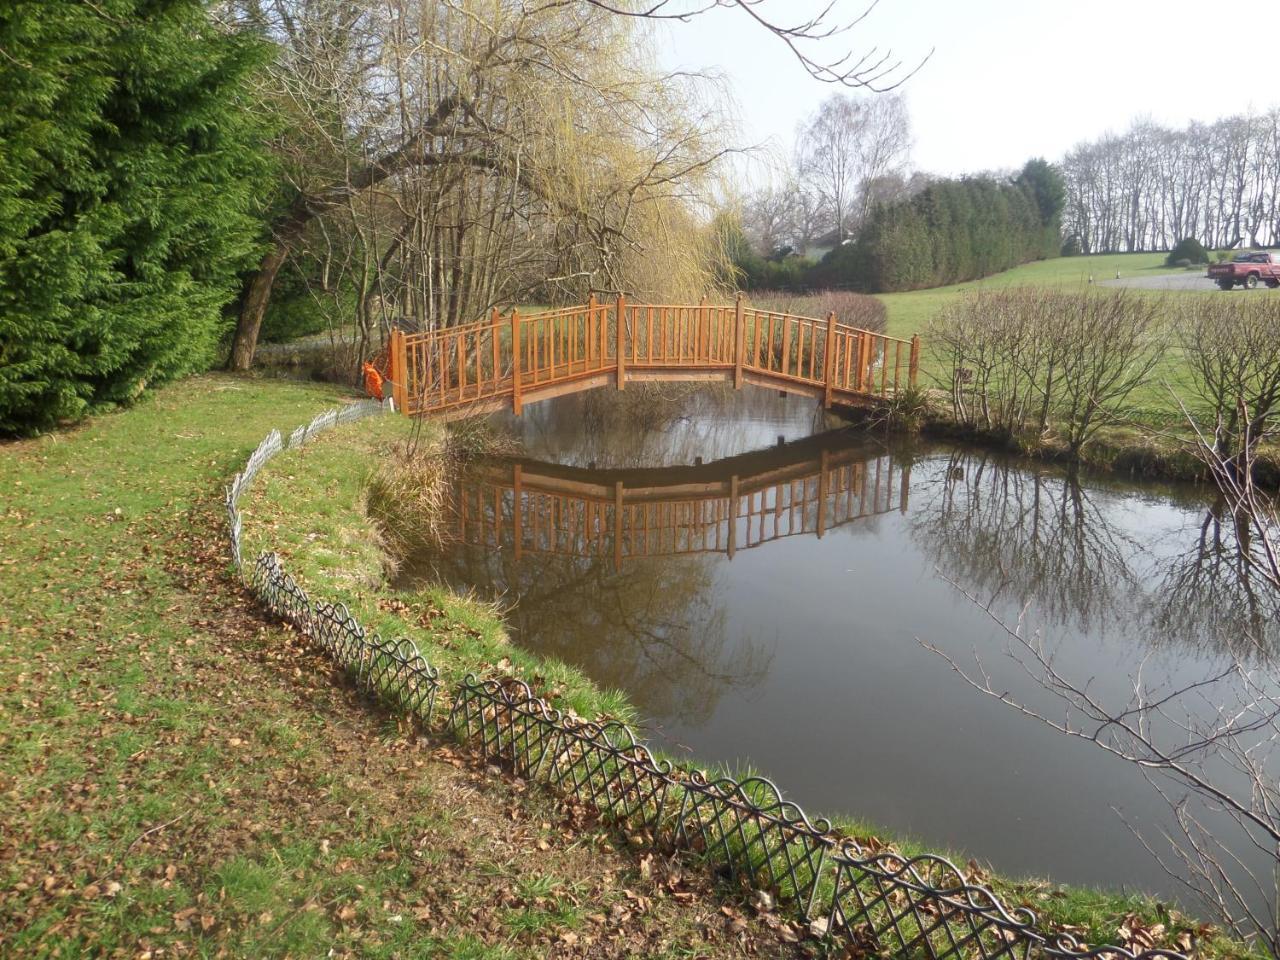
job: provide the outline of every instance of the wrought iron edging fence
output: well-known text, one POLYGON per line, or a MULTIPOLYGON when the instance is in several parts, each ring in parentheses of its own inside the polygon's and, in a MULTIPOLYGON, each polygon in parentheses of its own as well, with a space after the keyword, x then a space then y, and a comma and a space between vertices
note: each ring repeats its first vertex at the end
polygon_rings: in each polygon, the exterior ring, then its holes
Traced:
MULTIPOLYGON (((944 960, 1190 960, 1182 953, 1158 949, 1135 952, 1119 946, 1089 947, 1066 935, 1044 933, 1030 908, 1008 908, 992 890, 972 883, 958 867, 943 857, 868 850, 835 831, 825 819, 812 820, 765 777, 715 778, 655 756, 629 726, 616 721, 590 721, 557 710, 517 677, 479 678, 470 673, 452 688, 445 729, 489 760, 504 764, 517 774, 598 811, 602 818, 641 836, 655 848, 691 851, 740 887, 767 891, 805 920, 817 920, 833 939, 861 955, 944 960)), ((359 690, 430 727, 441 684, 439 674, 409 638, 386 640, 367 632, 343 604, 311 599, 271 551, 260 553, 245 579, 266 610, 296 628, 350 677, 359 690)), ((231 558, 242 575, 240 498, 263 466, 282 450, 299 447, 320 432, 388 409, 374 400, 321 415, 283 440, 277 430, 267 435, 226 491, 231 558)))

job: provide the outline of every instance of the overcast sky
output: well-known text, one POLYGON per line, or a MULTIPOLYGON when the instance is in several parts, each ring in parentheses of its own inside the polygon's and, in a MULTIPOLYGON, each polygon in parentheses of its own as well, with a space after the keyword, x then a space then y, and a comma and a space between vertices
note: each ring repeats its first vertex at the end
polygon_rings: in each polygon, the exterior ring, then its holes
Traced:
MULTIPOLYGON (((1193 0, 884 0, 852 33, 825 42, 819 49, 837 55, 845 49, 889 48, 909 66, 935 50, 929 62, 903 86, 913 120, 914 168, 944 174, 1019 167, 1031 155, 1056 160, 1076 143, 1126 128, 1136 116, 1178 126, 1192 119, 1208 120, 1251 108, 1263 111, 1280 101, 1280 79, 1270 75, 1267 32, 1249 21, 1264 9, 1193 0)), ((658 31, 659 56, 664 65, 718 70, 725 75, 746 141, 769 141, 789 152, 798 122, 836 88, 810 78, 783 45, 738 11, 717 10, 687 24, 667 25, 658 31)), ((789 21, 814 4, 809 0, 766 0, 761 9, 777 21, 789 21)), ((845 21, 865 8, 864 0, 837 0, 845 21)))

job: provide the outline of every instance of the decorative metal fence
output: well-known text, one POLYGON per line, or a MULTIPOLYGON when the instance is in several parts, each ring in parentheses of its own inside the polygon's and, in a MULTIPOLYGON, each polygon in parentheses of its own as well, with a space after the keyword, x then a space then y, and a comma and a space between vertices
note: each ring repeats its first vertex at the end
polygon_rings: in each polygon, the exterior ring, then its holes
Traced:
MULTIPOLYGON (((1120 946, 1088 947, 1068 936, 1044 933, 1030 908, 1008 908, 989 888, 975 884, 950 860, 930 855, 908 858, 891 851, 873 851, 836 832, 825 819, 812 820, 765 777, 715 778, 656 756, 629 726, 615 721, 593 722, 557 710, 515 677, 481 678, 469 674, 452 688, 445 729, 490 761, 504 764, 514 773, 596 810, 603 819, 643 836, 657 848, 689 851, 742 889, 763 890, 857 955, 946 960, 1190 960, 1182 953, 1158 949, 1135 953, 1120 946)), ((276 553, 262 552, 246 578, 264 607, 303 634, 350 676, 359 689, 430 727, 440 687, 439 675, 410 639, 383 640, 363 628, 343 604, 312 600, 282 566, 276 553)), ((228 489, 226 503, 233 561, 240 569, 241 525, 238 500, 264 465, 281 450, 299 447, 318 432, 384 410, 376 401, 325 414, 291 434, 287 448, 275 430, 264 439, 228 489)))

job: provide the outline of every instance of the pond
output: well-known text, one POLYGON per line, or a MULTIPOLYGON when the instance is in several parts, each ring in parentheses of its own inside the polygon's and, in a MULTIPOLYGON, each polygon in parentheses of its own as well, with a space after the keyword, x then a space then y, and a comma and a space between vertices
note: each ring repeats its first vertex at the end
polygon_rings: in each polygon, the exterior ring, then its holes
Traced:
POLYGON ((1061 470, 966 448, 887 442, 837 423, 807 400, 760 390, 594 392, 542 403, 492 421, 522 441, 520 457, 472 463, 454 484, 449 543, 411 558, 401 583, 432 580, 502 600, 515 643, 579 666, 602 686, 624 689, 647 721, 647 733, 665 750, 768 775, 811 813, 842 814, 1016 875, 1050 876, 1056 881, 1178 895, 1178 886, 1153 858, 1138 835, 1164 853, 1170 808, 1141 772, 1086 742, 1070 739, 971 687, 947 660, 988 672, 995 687, 1054 718, 1062 705, 1009 654, 1016 647, 994 618, 1040 636, 1055 668, 1106 702, 1125 703, 1136 674, 1171 690, 1203 679, 1233 660, 1262 663, 1280 638, 1275 597, 1251 579, 1202 490, 1067 478, 1061 470))

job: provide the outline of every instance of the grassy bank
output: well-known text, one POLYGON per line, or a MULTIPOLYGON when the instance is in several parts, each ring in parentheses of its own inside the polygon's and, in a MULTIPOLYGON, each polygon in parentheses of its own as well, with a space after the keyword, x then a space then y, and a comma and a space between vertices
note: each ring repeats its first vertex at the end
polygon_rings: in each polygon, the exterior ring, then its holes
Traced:
MULTIPOLYGON (((558 707, 569 707, 586 716, 608 715, 630 720, 633 712, 622 694, 598 690, 582 673, 564 664, 541 660, 509 645, 496 610, 438 589, 392 595, 386 588, 387 555, 359 505, 372 469, 386 456, 388 445, 405 436, 408 426, 401 418, 386 418, 342 429, 275 460, 245 501, 246 556, 271 545, 280 551, 286 565, 315 596, 345 601, 368 627, 388 636, 413 635, 430 661, 441 667, 444 682, 453 683, 465 672, 524 675, 558 707)), ((1069 929, 1094 942, 1113 942, 1126 917, 1135 914, 1148 925, 1163 924, 1170 945, 1179 932, 1197 927, 1150 900, 1100 891, 1061 887, 1043 880, 1021 880, 982 875, 1011 905, 1029 905, 1051 925, 1069 929)), ((1243 956, 1238 946, 1212 938, 1200 944, 1203 956, 1243 956)), ((840 826, 852 836, 884 835, 864 824, 845 822, 840 826)), ((906 854, 923 852, 918 844, 900 838, 895 845, 906 854)))
MULTIPOLYGON (((670 871, 660 857, 643 865, 579 813, 553 804, 518 782, 470 768, 445 745, 427 740, 356 696, 293 633, 260 619, 255 602, 227 576, 222 487, 271 427, 290 428, 342 399, 326 387, 210 376, 171 385, 133 409, 94 419, 74 431, 0 447, 0 542, 0 957, 525 957, 795 955, 770 926, 737 909, 727 918, 700 875, 670 871)), ((373 602, 380 577, 377 552, 353 509, 370 452, 338 444, 334 461, 303 463, 318 495, 296 523, 315 536, 313 562, 373 602)), ((413 629, 462 659, 471 642, 496 643, 501 629, 486 611, 461 603, 413 629)), ((598 694, 582 706, 610 706, 598 694)), ((283 463, 263 475, 281 478, 283 463)))

